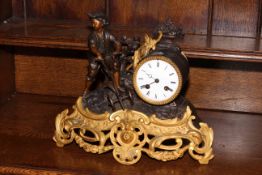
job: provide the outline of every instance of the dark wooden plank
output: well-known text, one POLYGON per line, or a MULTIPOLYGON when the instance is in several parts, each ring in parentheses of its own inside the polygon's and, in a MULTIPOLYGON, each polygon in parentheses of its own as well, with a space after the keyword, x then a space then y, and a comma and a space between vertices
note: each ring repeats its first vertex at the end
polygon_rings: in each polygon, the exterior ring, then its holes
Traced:
POLYGON ((0 23, 4 20, 11 17, 12 15, 12 4, 10 0, 1 0, 0 3, 0 23))
POLYGON ((62 58, 57 59, 57 57, 19 55, 15 55, 16 77, 16 87, 17 91, 22 92, 50 95, 75 96, 79 96, 83 94, 85 86, 85 79, 87 72, 87 67, 88 61, 86 57, 86 59, 62 58))
POLYGON ((190 72, 189 87, 186 95, 192 102, 197 108, 211 109, 228 110, 232 111, 253 112, 262 113, 262 92, 261 94, 262 82, 259 80, 262 80, 262 64, 257 65, 253 64, 249 65, 242 64, 240 67, 239 63, 231 63, 230 67, 223 68, 225 63, 221 62, 202 62, 202 66, 200 60, 199 67, 191 67, 190 72), (253 67, 258 69, 256 70, 247 70, 253 67), (214 63, 214 66, 210 65, 214 63))
POLYGON ((262 51, 262 39, 260 39, 259 48, 260 51, 262 51))
POLYGON ((165 21, 166 19, 170 18, 176 23, 183 28, 186 33, 203 34, 207 34, 208 5, 208 0, 195 1, 187 0, 178 0, 174 1, 166 0, 159 1, 159 0, 143 0, 138 1, 128 0, 112 0, 110 4, 110 19, 112 25, 122 25, 131 27, 135 28, 135 27, 139 28, 143 26, 149 26, 153 28, 161 22, 165 21))
POLYGON ((214 21, 213 28, 213 34, 216 35, 239 36, 255 37, 256 35, 256 30, 258 11, 259 0, 214 0, 214 10, 213 23, 214 21))
POLYGON ((230 37, 224 36, 214 36, 210 37, 201 35, 186 35, 183 40, 177 42, 178 44, 186 54, 190 58, 199 58, 208 59, 236 61, 241 61, 260 62, 261 58, 260 57, 261 48, 260 50, 255 49, 258 47, 259 43, 258 44, 255 38, 230 37))
POLYGON ((12 0, 12 4, 13 14, 14 17, 24 17, 24 9, 23 0, 12 0))
MULTIPOLYGON (((29 20, 27 28, 27 35, 25 34, 23 22, 16 21, 12 23, 3 25, 0 27, 1 35, 0 41, 2 44, 19 45, 34 46, 36 45, 40 47, 67 48, 78 49, 83 50, 87 50, 86 39, 88 35, 88 31, 85 24, 71 21, 47 21, 43 20, 41 21, 29 20)), ((256 43, 254 39, 250 38, 230 37, 216 36, 211 37, 211 43, 210 50, 215 49, 227 50, 240 52, 253 51, 256 43)), ((200 48, 205 49, 209 46, 206 43, 207 39, 206 35, 186 35, 184 40, 178 41, 182 48, 200 48)), ((147 29, 132 29, 132 30, 124 28, 120 29, 112 27, 112 32, 119 36, 123 35, 136 36, 136 35, 141 36, 145 33, 151 32, 147 29)))
MULTIPOLYGON (((68 21, 46 20, 34 20, 30 19, 27 23, 27 29, 25 31, 24 22, 20 20, 15 20, 11 21, 7 24, 2 24, 0 27, 0 44, 5 45, 19 46, 51 48, 58 48, 80 50, 88 50, 86 40, 89 32, 86 27, 86 23, 67 20, 68 21)), ((228 60, 247 61, 245 62, 254 61, 261 62, 262 58, 262 49, 259 50, 259 42, 257 42, 255 38, 229 37, 221 36, 213 36, 209 38, 205 35, 191 35, 187 34, 183 40, 178 41, 178 43, 190 58, 202 58, 224 60, 228 60)), ((123 35, 132 36, 140 36, 143 38, 144 33, 151 33, 149 28, 141 28, 137 29, 133 28, 132 29, 111 27, 110 29, 118 38, 123 35)))
MULTIPOLYGON (((57 19, 71 19, 84 21, 86 22, 88 18, 87 14, 88 12, 97 11, 105 11, 105 0, 95 0, 97 1, 89 0, 66 0, 68 1, 60 0, 26 0, 26 7, 28 18, 36 18, 57 19)), ((15 16, 22 17, 23 17, 23 10, 21 7, 21 0, 13 0, 14 12, 15 16)))
POLYGON ((39 96, 22 94, 18 94, 16 98, 4 106, 0 106, 0 136, 1 140, 0 149, 0 173, 6 174, 10 172, 21 172, 27 174, 30 172, 37 174, 44 173, 56 174, 69 173, 86 174, 90 175, 95 174, 112 174, 116 175, 121 174, 148 174, 152 175, 167 174, 202 174, 217 175, 221 174, 244 175, 249 174, 260 175, 262 171, 260 164, 262 157, 262 138, 261 134, 262 116, 258 115, 235 113, 199 110, 198 113, 201 119, 214 129, 215 139, 213 144, 215 159, 211 160, 209 165, 201 165, 186 154, 184 157, 176 161, 162 162, 151 159, 144 155, 138 163, 132 166, 121 165, 114 160, 111 153, 98 155, 85 152, 75 144, 68 145, 63 148, 58 148, 52 140, 54 129, 54 122, 56 114, 65 108, 69 107, 73 102, 73 98, 62 98, 47 96, 39 96), (27 111, 30 107, 30 112, 27 111))
POLYGON ((257 29, 256 38, 261 38, 262 36, 262 32, 261 34, 262 28, 262 0, 259 0, 258 9, 257 25, 257 29))
MULTIPOLYGON (((234 62, 230 63, 222 62, 218 62, 196 60, 196 61, 191 60, 191 66, 190 81, 187 96, 198 108, 215 109, 235 111, 252 112, 262 113, 262 93, 260 93, 262 86, 262 81, 257 81, 262 79, 262 63, 240 63, 234 62)), ((79 96, 83 94, 87 63, 87 59, 74 59, 59 57, 57 57, 32 55, 16 55, 16 87, 18 92, 34 93, 38 94, 70 96, 79 96)))
POLYGON ((82 174, 82 173, 70 171, 56 170, 49 169, 45 169, 45 170, 40 168, 34 167, 30 167, 12 166, 0 166, 0 174, 5 175, 19 175, 37 175, 41 174, 56 175, 77 175, 82 174))
POLYGON ((7 101, 15 91, 15 83, 14 78, 15 80, 15 73, 14 75, 15 70, 14 65, 14 57, 12 53, 11 54, 11 50, 0 46, 0 104, 1 104, 7 101))
POLYGON ((50 48, 64 48, 71 49, 69 48, 82 49, 87 50, 86 41, 88 35, 87 22, 80 22, 72 20, 48 20, 32 19, 28 19, 26 27, 24 21, 19 19, 14 20, 10 20, 7 24, 2 24, 0 28, 0 44, 10 45, 25 46, 52 47, 50 48))
POLYGON ((208 37, 212 36, 213 21, 213 17, 214 11, 213 13, 214 9, 214 0, 209 0, 208 3, 208 16, 207 31, 207 35, 208 37))
POLYGON ((107 19, 110 19, 110 0, 105 0, 105 12, 107 19))

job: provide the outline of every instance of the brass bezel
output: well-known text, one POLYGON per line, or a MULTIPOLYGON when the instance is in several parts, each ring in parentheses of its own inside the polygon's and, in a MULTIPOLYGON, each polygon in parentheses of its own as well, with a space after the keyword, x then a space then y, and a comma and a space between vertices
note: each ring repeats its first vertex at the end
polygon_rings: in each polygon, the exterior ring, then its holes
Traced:
POLYGON ((182 88, 182 83, 183 85, 182 79, 182 75, 179 69, 175 63, 169 58, 161 55, 154 55, 156 56, 151 56, 147 57, 140 61, 134 71, 133 78, 133 85, 136 92, 141 99, 150 104, 155 105, 164 105, 169 103, 175 99, 179 94, 182 88), (143 95, 140 90, 138 86, 136 78, 137 76, 138 71, 143 64, 152 60, 161 60, 166 62, 170 64, 176 71, 178 75, 178 81, 179 79, 178 86, 178 87, 176 91, 171 97, 166 100, 158 101, 150 99, 144 96, 143 95))

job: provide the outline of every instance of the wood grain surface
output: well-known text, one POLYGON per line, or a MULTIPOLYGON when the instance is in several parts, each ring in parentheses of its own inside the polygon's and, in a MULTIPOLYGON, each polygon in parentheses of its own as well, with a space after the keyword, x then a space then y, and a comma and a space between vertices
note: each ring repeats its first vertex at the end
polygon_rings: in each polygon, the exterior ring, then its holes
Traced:
POLYGON ((262 28, 262 0, 259 0, 258 5, 258 12, 257 21, 256 36, 257 40, 258 39, 262 37, 262 32, 261 34, 262 28))
MULTIPOLYGON (((12 20, 7 23, 0 26, 0 44, 4 45, 33 47, 50 48, 60 48, 72 50, 73 49, 83 51, 88 50, 86 42, 89 31, 85 23, 81 22, 66 20, 68 21, 54 20, 39 20, 31 19, 27 21, 27 27, 25 27, 24 22, 20 20, 12 20)), ((195 35, 186 34, 183 40, 178 40, 177 43, 185 52, 190 58, 216 59, 221 60, 228 60, 252 62, 261 62, 262 58, 261 40, 255 38, 219 36, 195 35)), ((131 37, 138 36, 143 38, 145 33, 151 33, 150 29, 132 28, 120 28, 110 27, 110 31, 119 38, 124 35, 131 37)))
POLYGON ((12 13, 14 17, 24 17, 24 7, 23 0, 12 0, 12 13))
POLYGON ((87 70, 88 60, 81 59, 67 58, 63 58, 57 59, 56 57, 38 56, 16 55, 15 59, 16 73, 16 87, 17 91, 21 92, 41 94, 50 95, 75 96, 79 96, 83 94, 85 85, 85 78, 87 74, 87 70))
MULTIPOLYGON (((65 0, 26 0, 26 5, 27 3, 26 9, 28 18, 35 18, 56 19, 72 19, 76 20, 87 21, 88 17, 87 14, 90 12, 99 11, 104 12, 105 10, 105 0, 69 0, 63 1, 65 0)), ((21 1, 23 0, 13 0, 14 17, 15 16, 20 17, 24 17, 23 16, 24 9, 21 6, 21 1)))
MULTIPOLYGON (((67 1, 59 0, 27 0, 26 10, 28 18, 47 19, 58 19, 62 20, 66 19, 70 19, 83 21, 87 21, 87 12, 101 11, 106 12, 106 8, 110 17, 111 25, 134 27, 146 27, 153 28, 158 24, 170 18, 178 25, 182 27, 186 33, 195 34, 211 34, 211 29, 214 36, 215 35, 235 36, 248 37, 255 37, 261 33, 261 0, 202 0, 200 1, 184 0, 173 1, 169 0, 160 1, 156 0, 131 1, 133 0, 113 0, 109 1, 103 0, 96 1, 88 0, 71 0, 67 1)), ((13 16, 18 17, 23 17, 24 8, 22 0, 12 0, 13 16)), ((11 1, 2 1, 7 8, 7 2, 11 1)))
POLYGON ((260 42, 258 46, 259 46, 259 50, 262 50, 262 39, 260 39, 260 42))
POLYGON ((212 36, 213 21, 214 7, 214 0, 209 0, 208 3, 208 12, 207 27, 207 35, 208 37, 212 36))
POLYGON ((10 0, 1 0, 0 3, 0 23, 2 23, 2 21, 11 17, 12 17, 12 4, 10 0))
MULTIPOLYGON (((189 86, 187 92, 187 96, 197 108, 214 109, 248 112, 253 112, 262 113, 262 92, 261 94, 262 83, 262 63, 243 64, 235 62, 231 63, 203 61, 195 60, 191 67, 189 86)), ((87 63, 87 59, 74 59, 51 57, 21 55, 15 55, 16 77, 16 87, 18 92, 33 93, 37 94, 71 96, 79 96, 83 94, 87 63)))
POLYGON ((61 148, 56 146, 52 139, 55 127, 55 119, 56 115, 66 108, 71 107, 76 99, 72 98, 32 95, 18 94, 15 98, 6 105, 0 107, 0 137, 1 141, 0 148, 0 173, 5 174, 61 174, 65 173, 70 174, 83 174, 92 175, 96 174, 131 175, 160 175, 164 174, 177 175, 205 174, 212 175, 226 174, 237 175, 247 175, 245 174, 260 175, 262 172, 261 164, 262 154, 262 136, 261 134, 262 116, 249 114, 213 111, 197 110, 201 119, 213 128, 215 136, 213 146, 215 157, 208 165, 201 165, 187 154, 179 160, 166 162, 160 162, 143 155, 141 160, 137 164, 130 166, 121 165, 114 160, 111 152, 102 155, 87 153, 81 149, 74 143, 61 148))
POLYGON ((218 35, 237 36, 241 36, 256 37, 256 32, 258 12, 259 0, 214 0, 214 4, 213 27, 213 35, 218 35))
POLYGON ((1 104, 7 101, 15 91, 15 76, 14 71, 15 73, 14 62, 14 56, 10 49, 8 49, 2 46, 2 48, 0 45, 0 104, 1 104))
POLYGON ((208 0, 193 1, 189 0, 175 0, 177 1, 165 0, 160 1, 158 0, 140 0, 136 1, 130 0, 112 0, 110 3, 110 17, 111 25, 117 25, 135 27, 154 27, 169 18, 173 20, 177 25, 182 27, 186 33, 202 34, 206 34, 207 32, 208 5, 208 0))
MULTIPOLYGON (((7 101, 14 92, 15 88, 14 79, 14 59, 13 54, 12 54, 10 49, 7 49, 7 47, 0 45, 0 104, 1 104, 7 101)), ((12 13, 12 5, 11 1, 6 0, 2 0, 1 2, 0 0, 0 23, 2 23, 2 21, 10 17, 12 13)))
MULTIPOLYGON (((210 109, 228 110, 233 111, 251 112, 262 113, 262 73, 262 64, 260 64, 260 70, 244 70, 238 69, 234 70, 230 69, 201 67, 192 67, 190 71, 190 76, 189 87, 186 95, 192 102, 195 105, 199 108, 210 109)), ((219 63, 216 63, 218 67, 219 67, 219 63)))

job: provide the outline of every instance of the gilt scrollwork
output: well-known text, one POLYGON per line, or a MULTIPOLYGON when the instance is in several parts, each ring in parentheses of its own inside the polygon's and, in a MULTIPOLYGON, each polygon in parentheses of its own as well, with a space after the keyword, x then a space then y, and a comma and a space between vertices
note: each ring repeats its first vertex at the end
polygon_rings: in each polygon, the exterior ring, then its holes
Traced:
POLYGON ((183 156, 186 151, 188 151, 191 157, 199 161, 200 164, 206 164, 214 157, 212 149, 213 135, 213 130, 205 123, 199 123, 199 128, 195 128, 193 121, 195 118, 192 114, 189 106, 181 119, 176 118, 174 119, 164 120, 158 119, 155 115, 149 116, 137 111, 127 109, 125 110, 119 110, 111 114, 110 113, 100 114, 94 114, 87 109, 83 109, 81 96, 77 101, 73 114, 69 114, 67 109, 56 116, 56 130, 53 138, 59 148, 74 141, 87 152, 96 153, 100 154, 112 150, 114 158, 120 163, 127 165, 133 164, 139 161, 143 152, 149 156, 158 160, 164 161, 175 160, 183 156))

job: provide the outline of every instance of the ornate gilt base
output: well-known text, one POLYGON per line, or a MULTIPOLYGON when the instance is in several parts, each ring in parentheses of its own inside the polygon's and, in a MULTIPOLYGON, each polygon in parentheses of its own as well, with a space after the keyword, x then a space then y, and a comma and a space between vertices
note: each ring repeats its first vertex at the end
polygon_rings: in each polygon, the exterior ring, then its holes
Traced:
POLYGON ((61 147, 74 141, 87 152, 96 153, 100 154, 112 150, 114 158, 121 164, 129 165, 134 164, 139 161, 143 152, 149 156, 158 160, 166 161, 178 159, 183 156, 186 151, 188 151, 192 158, 198 160, 200 164, 207 164, 214 156, 212 152, 213 130, 205 123, 199 123, 200 127, 199 129, 193 125, 193 121, 195 118, 191 113, 190 107, 188 107, 182 119, 162 120, 157 118, 155 115, 151 116, 147 116, 140 112, 132 110, 119 110, 113 113, 105 113, 100 115, 92 113, 87 109, 83 109, 82 104, 82 98, 80 97, 77 101, 73 113, 69 115, 67 109, 56 116, 56 130, 53 138, 57 145, 57 146, 61 147))

